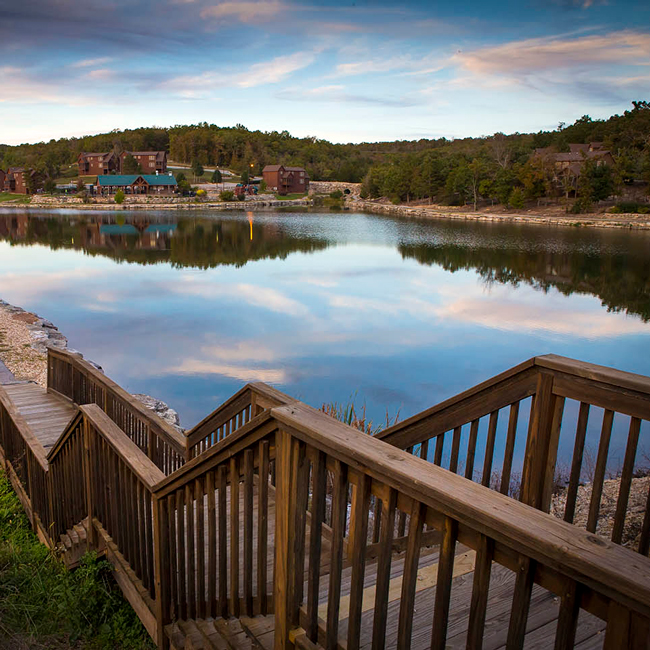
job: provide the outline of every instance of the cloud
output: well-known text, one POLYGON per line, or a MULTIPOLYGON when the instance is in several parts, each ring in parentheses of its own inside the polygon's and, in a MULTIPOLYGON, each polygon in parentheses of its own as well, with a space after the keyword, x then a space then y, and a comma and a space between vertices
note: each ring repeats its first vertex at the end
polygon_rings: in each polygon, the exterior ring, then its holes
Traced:
POLYGON ((443 60, 434 54, 421 57, 414 57, 410 55, 402 55, 385 58, 378 57, 371 59, 366 59, 338 64, 333 76, 349 76, 353 75, 396 72, 401 71, 409 75, 432 74, 445 68, 443 60))
POLYGON ((345 103, 391 107, 410 107, 426 103, 421 97, 415 95, 400 97, 386 97, 365 95, 347 92, 344 85, 326 85, 309 89, 294 87, 281 90, 275 96, 280 99, 288 101, 313 101, 337 103, 345 103))
POLYGON ((99 57, 101 58, 87 59, 81 60, 74 63, 69 66, 72 68, 81 68, 90 67, 101 66, 113 60, 112 57, 99 57))
POLYGON ((270 83, 277 83, 293 73, 312 64, 315 58, 314 54, 310 52, 297 52, 290 55, 279 56, 269 61, 254 64, 241 76, 241 80, 236 85, 247 88, 270 83))
POLYGON ((202 19, 211 19, 221 22, 226 22, 230 20, 234 20, 245 23, 251 23, 266 22, 275 19, 280 19, 283 13, 292 11, 290 7, 279 0, 261 0, 257 2, 253 1, 243 1, 239 2, 231 1, 221 2, 205 8, 199 13, 202 19))
POLYGON ((89 96, 80 95, 62 87, 55 79, 41 79, 29 73, 29 71, 12 66, 0 67, 0 86, 2 90, 0 94, 0 104, 13 102, 33 104, 46 103, 64 104, 70 106, 82 106, 96 103, 96 98, 89 96))
POLYGON ((162 373, 169 374, 215 374, 230 377, 245 382, 261 381, 267 383, 284 383, 286 379, 286 372, 282 369, 274 369, 256 368, 244 366, 221 364, 199 359, 184 359, 179 366, 174 366, 162 371, 162 373))
POLYGON ((552 37, 521 40, 467 52, 460 52, 452 57, 451 62, 460 68, 475 75, 504 75, 522 78, 542 72, 564 70, 578 68, 595 68, 607 65, 636 64, 646 62, 650 56, 650 34, 630 31, 621 31, 603 35, 595 35, 576 38, 558 38, 552 37))

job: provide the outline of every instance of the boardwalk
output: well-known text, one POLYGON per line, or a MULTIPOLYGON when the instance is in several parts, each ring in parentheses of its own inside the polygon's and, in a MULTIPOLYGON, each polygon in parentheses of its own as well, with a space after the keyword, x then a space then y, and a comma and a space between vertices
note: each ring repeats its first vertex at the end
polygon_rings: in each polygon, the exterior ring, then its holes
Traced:
POLYGON ((3 388, 19 412, 24 418, 33 433, 40 442, 46 452, 56 443, 67 426, 76 414, 77 410, 75 406, 61 397, 50 394, 44 389, 36 384, 30 382, 7 385, 3 388))
POLYGON ((264 384, 249 384, 183 435, 78 356, 50 349, 48 356, 48 391, 25 381, 0 385, 0 459, 39 538, 73 567, 88 549, 104 554, 114 569, 115 579, 159 648, 371 650, 435 648, 533 650, 650 649, 650 495, 634 549, 621 546, 638 450, 645 449, 650 419, 650 379, 550 355, 534 358, 380 433, 370 437, 264 384), (620 439, 627 435, 613 525, 608 537, 597 535, 608 459, 614 430, 620 439), (573 524, 587 429, 595 424, 600 433, 586 531, 573 524), (560 433, 572 438, 573 454, 563 522, 548 514, 560 433), (514 475, 520 476, 520 500, 511 496, 514 475), (491 479, 498 466, 504 468, 497 486, 491 479), (513 450, 526 448, 522 461, 513 450))

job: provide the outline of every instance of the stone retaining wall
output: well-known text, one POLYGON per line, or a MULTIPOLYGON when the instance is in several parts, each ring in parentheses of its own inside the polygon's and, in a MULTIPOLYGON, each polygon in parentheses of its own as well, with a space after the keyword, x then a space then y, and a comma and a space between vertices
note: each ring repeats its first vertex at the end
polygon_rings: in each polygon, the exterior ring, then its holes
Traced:
POLYGON ((310 193, 323 194, 329 194, 334 191, 339 190, 343 193, 346 189, 350 189, 350 194, 359 195, 361 187, 361 183, 351 183, 331 181, 310 181, 310 193))

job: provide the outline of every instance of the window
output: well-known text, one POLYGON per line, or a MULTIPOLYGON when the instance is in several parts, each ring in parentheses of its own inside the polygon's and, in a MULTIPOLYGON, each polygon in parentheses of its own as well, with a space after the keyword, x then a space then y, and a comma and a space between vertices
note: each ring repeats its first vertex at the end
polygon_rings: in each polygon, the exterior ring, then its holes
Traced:
POLYGON ((304 184, 304 179, 301 178, 299 182, 301 183, 299 184, 304 184))
POLYGON ((149 156, 149 160, 155 160, 155 156, 149 156))

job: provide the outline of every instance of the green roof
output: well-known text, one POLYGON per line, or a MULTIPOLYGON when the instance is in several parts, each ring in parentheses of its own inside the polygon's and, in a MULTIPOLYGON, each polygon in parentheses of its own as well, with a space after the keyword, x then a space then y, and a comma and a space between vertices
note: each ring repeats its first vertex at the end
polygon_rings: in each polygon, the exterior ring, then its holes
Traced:
POLYGON ((102 175, 98 176, 98 184, 103 187, 110 186, 130 186, 140 177, 144 179, 150 186, 159 186, 178 185, 175 177, 167 174, 151 175, 142 175, 137 174, 133 175, 102 175))

